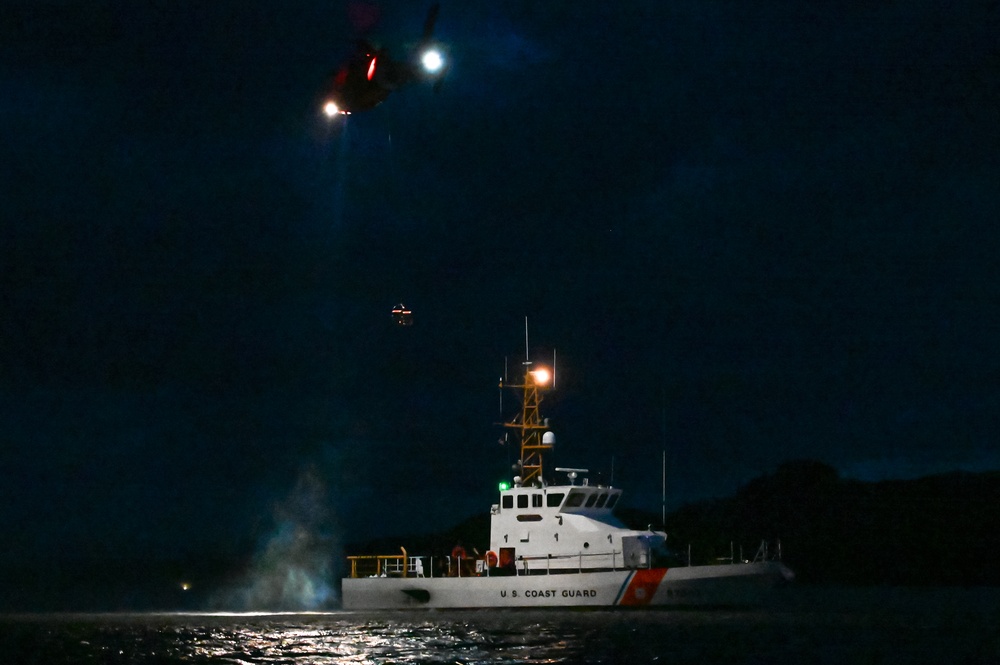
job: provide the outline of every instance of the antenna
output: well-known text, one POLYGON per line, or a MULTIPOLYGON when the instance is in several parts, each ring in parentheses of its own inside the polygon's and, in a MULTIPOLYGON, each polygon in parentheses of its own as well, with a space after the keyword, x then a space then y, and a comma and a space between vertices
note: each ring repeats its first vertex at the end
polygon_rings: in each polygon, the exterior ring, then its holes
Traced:
POLYGON ((662 496, 661 519, 661 525, 665 525, 666 499, 666 452, 664 449, 662 456, 662 496))
POLYGON ((525 358, 526 364, 530 364, 529 350, 528 335, 528 318, 529 317, 525 316, 525 358))
POLYGON ((666 500, 666 455, 667 433, 666 398, 666 390, 664 386, 661 393, 662 397, 661 430, 662 442, 662 458, 661 519, 661 524, 665 526, 666 500))

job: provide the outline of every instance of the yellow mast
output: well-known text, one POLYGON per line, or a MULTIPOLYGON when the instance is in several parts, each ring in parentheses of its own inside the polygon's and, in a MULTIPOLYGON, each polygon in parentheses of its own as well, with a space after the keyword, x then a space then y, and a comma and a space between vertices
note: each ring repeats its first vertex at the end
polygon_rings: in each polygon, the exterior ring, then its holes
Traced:
POLYGON ((536 480, 544 480, 543 469, 543 455, 554 447, 544 435, 548 430, 547 424, 541 416, 539 408, 542 399, 540 388, 549 382, 549 371, 542 369, 531 370, 526 369, 523 384, 508 386, 522 391, 522 409, 520 419, 504 423, 504 427, 518 431, 520 435, 520 443, 521 484, 528 486, 536 480))

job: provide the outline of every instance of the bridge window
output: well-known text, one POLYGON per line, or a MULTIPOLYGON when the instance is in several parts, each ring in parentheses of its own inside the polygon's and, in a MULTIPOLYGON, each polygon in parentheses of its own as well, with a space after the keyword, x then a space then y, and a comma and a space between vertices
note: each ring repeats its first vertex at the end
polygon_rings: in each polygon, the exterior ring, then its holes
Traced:
POLYGON ((596 502, 595 507, 598 508, 602 508, 605 504, 608 498, 607 493, 601 493, 596 502))
POLYGON ((571 490, 565 505, 568 508, 581 507, 587 496, 587 493, 579 490, 571 490))
POLYGON ((538 493, 534 493, 532 496, 532 507, 537 508, 543 506, 543 501, 542 494, 538 493))
POLYGON ((589 508, 594 506, 595 503, 598 495, 595 493, 591 493, 587 500, 586 505, 585 507, 589 508))
POLYGON ((617 501, 620 495, 620 491, 616 493, 613 493, 609 495, 607 503, 605 508, 613 508, 617 501))
POLYGON ((558 508, 561 504, 566 494, 559 492, 553 492, 547 494, 547 506, 549 507, 558 508))
POLYGON ((528 494, 521 494, 517 496, 517 506, 519 509, 528 507, 528 494))
POLYGON ((502 509, 513 509, 513 495, 503 495, 502 498, 502 509))

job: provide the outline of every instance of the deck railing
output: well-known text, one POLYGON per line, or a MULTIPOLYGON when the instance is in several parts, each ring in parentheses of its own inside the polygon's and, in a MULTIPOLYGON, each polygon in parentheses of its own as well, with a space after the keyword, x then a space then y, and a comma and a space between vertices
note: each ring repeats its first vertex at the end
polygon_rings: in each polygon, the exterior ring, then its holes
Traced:
POLYGON ((403 566, 403 555, 361 555, 359 556, 348 556, 347 558, 350 563, 350 577, 355 578, 365 577, 400 576, 403 566))
MULTIPOLYGON (((350 578, 376 577, 434 577, 435 562, 442 563, 442 569, 438 572, 453 577, 490 576, 492 570, 483 559, 450 557, 408 556, 403 548, 400 555, 359 555, 346 557, 350 563, 350 578)), ((530 574, 531 562, 545 561, 545 573, 551 572, 554 563, 563 562, 576 562, 575 568, 580 572, 584 572, 584 559, 593 559, 599 557, 610 558, 610 569, 626 568, 621 550, 602 553, 581 553, 570 555, 555 555, 528 557, 518 557, 512 574, 519 575, 530 574)), ((567 566, 557 565, 556 569, 565 570, 567 566)))
POLYGON ((593 562, 599 557, 606 560, 610 557, 610 566, 604 566, 599 568, 616 570, 622 568, 626 568, 623 551, 613 550, 610 552, 580 553, 565 555, 554 555, 518 557, 517 561, 522 562, 522 566, 517 568, 519 574, 530 574, 529 570, 532 562, 545 562, 545 570, 548 575, 553 567, 553 562, 557 563, 557 569, 565 570, 566 566, 558 565, 561 562, 576 562, 577 573, 596 569, 600 566, 591 566, 585 570, 584 565, 585 558, 593 562))
MULTIPOLYGON (((578 572, 601 570, 630 570, 636 568, 647 568, 652 566, 652 557, 646 556, 644 565, 637 566, 627 565, 623 550, 559 555, 518 556, 512 571, 498 572, 496 568, 490 568, 483 559, 451 557, 408 556, 405 549, 401 548, 402 555, 363 555, 346 557, 350 563, 349 576, 353 578, 372 577, 434 577, 436 569, 438 576, 461 577, 488 576, 502 574, 510 575, 549 574, 554 570, 564 572, 571 570, 578 572), (594 563, 603 558, 607 564, 594 563)), ((781 560, 781 545, 779 540, 775 549, 770 549, 767 541, 763 541, 752 562, 781 560)), ((730 564, 751 562, 743 558, 742 547, 737 560, 731 544, 729 557, 716 557, 714 563, 730 564)), ((689 545, 687 555, 687 565, 691 565, 691 550, 689 545)))

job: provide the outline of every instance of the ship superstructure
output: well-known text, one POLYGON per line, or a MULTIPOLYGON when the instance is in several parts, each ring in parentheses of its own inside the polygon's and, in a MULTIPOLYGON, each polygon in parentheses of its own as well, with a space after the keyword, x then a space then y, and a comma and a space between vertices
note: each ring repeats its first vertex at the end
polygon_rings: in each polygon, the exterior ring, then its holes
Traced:
POLYGON ((665 545, 666 533, 628 529, 613 513, 623 491, 602 484, 590 485, 587 469, 555 467, 556 481, 549 485, 545 471, 545 456, 555 446, 555 437, 540 409, 544 389, 551 376, 547 369, 526 370, 522 383, 508 386, 521 392, 521 416, 503 425, 516 432, 520 441, 519 475, 514 476, 512 486, 500 490, 499 503, 492 505, 490 547, 503 568, 516 567, 521 574, 575 572, 586 570, 611 570, 624 567, 647 567, 650 563, 652 553, 665 545))

